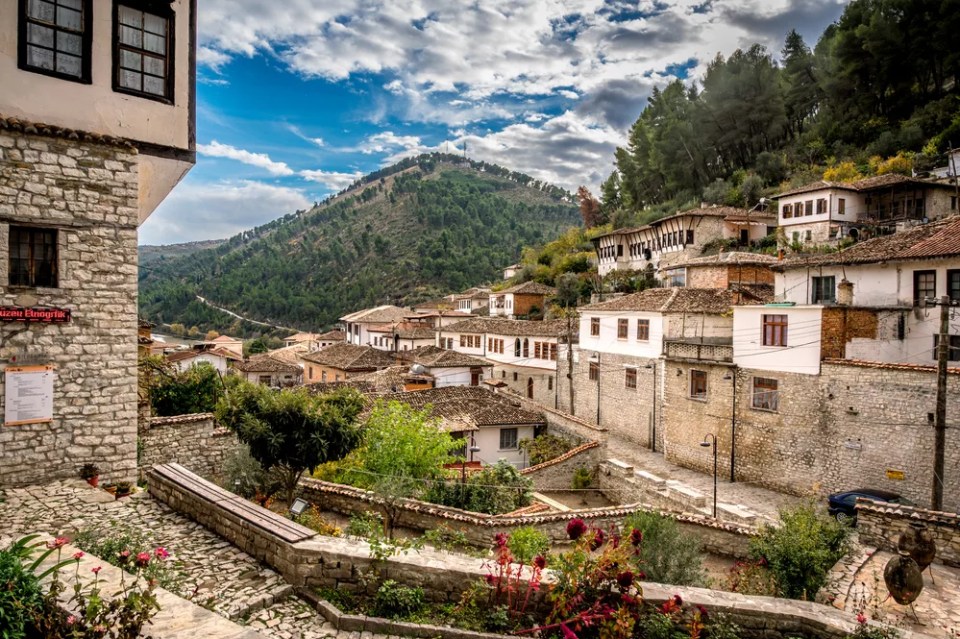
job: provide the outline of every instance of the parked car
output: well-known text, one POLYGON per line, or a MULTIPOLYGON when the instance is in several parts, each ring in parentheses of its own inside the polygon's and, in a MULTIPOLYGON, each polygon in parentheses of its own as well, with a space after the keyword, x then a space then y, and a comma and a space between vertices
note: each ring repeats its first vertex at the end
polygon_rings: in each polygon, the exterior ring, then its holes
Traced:
POLYGON ((856 513, 855 506, 858 496, 876 501, 907 505, 908 501, 897 494, 889 491, 875 489, 863 488, 849 491, 835 493, 828 496, 828 513, 840 523, 856 524, 856 513))

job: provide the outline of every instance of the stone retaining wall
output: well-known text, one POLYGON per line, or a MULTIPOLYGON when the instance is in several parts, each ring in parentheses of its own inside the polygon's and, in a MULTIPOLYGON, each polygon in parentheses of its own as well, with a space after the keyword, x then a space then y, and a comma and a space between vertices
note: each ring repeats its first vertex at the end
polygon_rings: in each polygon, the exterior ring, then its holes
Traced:
POLYGON ((607 428, 599 428, 594 424, 584 419, 529 399, 507 389, 501 389, 497 392, 507 395, 510 399, 519 402, 521 409, 542 414, 547 424, 549 432, 567 437, 580 442, 592 441, 605 442, 607 434, 607 428))
MULTIPOLYGON (((241 519, 224 508, 150 472, 149 479, 150 491, 154 496, 222 536, 230 542, 278 571, 295 586, 308 587, 320 586, 351 591, 358 591, 373 588, 374 582, 363 577, 376 567, 381 577, 393 579, 408 586, 421 586, 430 601, 458 601, 464 591, 487 574, 481 560, 453 554, 425 550, 391 557, 374 565, 369 556, 369 545, 359 540, 318 536, 295 543, 283 542, 280 537, 241 519)), ((726 613, 741 626, 743 639, 785 639, 789 637, 844 638, 854 630, 855 623, 848 615, 819 604, 736 594, 697 588, 677 587, 644 582, 644 598, 657 604, 679 594, 688 605, 704 605, 708 610, 726 613)), ((382 621, 363 618, 364 630, 375 632, 382 627, 382 621)), ((548 570, 543 581, 546 587, 540 590, 538 597, 548 590, 551 577, 548 570)), ((922 636, 904 631, 903 639, 916 639, 922 636)))
MULTIPOLYGON (((490 546, 496 532, 508 532, 519 527, 534 526, 553 542, 567 542, 566 525, 572 518, 580 518, 593 527, 607 528, 614 525, 619 527, 630 514, 647 509, 637 504, 615 507, 578 510, 561 513, 532 514, 512 517, 484 515, 414 500, 401 500, 399 507, 391 509, 396 516, 396 525, 421 530, 428 530, 446 526, 463 533, 471 544, 481 547, 490 546)), ((678 522, 682 530, 696 536, 708 552, 736 557, 745 557, 748 553, 749 538, 753 530, 715 521, 707 517, 684 514, 666 514, 678 522)), ((374 493, 348 486, 304 478, 300 483, 300 496, 321 508, 347 515, 380 510, 383 501, 374 493)))
POLYGON ((960 567, 960 515, 928 510, 900 505, 889 505, 861 498, 857 500, 857 527, 861 543, 895 552, 899 536, 908 529, 911 522, 922 522, 932 532, 937 544, 937 553, 935 561, 953 567, 960 567))
POLYGON ((519 472, 532 480, 534 491, 564 490, 572 488, 572 480, 575 470, 583 467, 594 473, 601 459, 602 449, 600 443, 593 441, 579 446, 551 460, 525 469, 519 472))
POLYGON ((229 429, 218 427, 211 412, 177 416, 152 418, 139 424, 140 468, 140 479, 144 478, 146 470, 157 464, 176 462, 205 478, 218 480, 222 475, 224 463, 227 456, 241 446, 235 435, 229 429))

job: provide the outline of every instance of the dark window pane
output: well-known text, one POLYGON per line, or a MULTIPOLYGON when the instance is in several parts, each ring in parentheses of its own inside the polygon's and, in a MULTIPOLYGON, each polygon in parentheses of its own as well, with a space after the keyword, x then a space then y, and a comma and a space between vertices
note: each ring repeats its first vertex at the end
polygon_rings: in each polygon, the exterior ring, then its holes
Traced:
POLYGON ((51 28, 44 27, 33 23, 28 24, 27 39, 29 43, 43 46, 53 48, 54 44, 54 37, 55 31, 51 28))
POLYGON ((61 73, 74 76, 80 77, 82 69, 81 68, 81 57, 58 53, 56 57, 56 70, 61 73))
POLYGON ((54 58, 52 50, 29 46, 27 48, 27 64, 31 66, 49 70, 53 70, 54 66, 54 58))
POLYGON ((162 59, 146 56, 144 59, 144 71, 154 76, 163 77, 165 76, 165 64, 162 59))
POLYGON ((80 11, 82 7, 82 0, 57 0, 57 4, 61 6, 80 11))
POLYGON ((82 40, 79 35, 62 32, 57 33, 57 49, 62 52, 74 55, 80 57, 82 50, 82 40))
POLYGON ((153 53, 164 54, 166 50, 165 37, 148 33, 144 33, 144 49, 153 53))
POLYGON ((47 22, 54 22, 55 16, 55 7, 52 3, 41 0, 30 0, 27 13, 29 17, 35 19, 47 22))
POLYGON ((56 14, 56 24, 61 27, 77 31, 82 31, 82 15, 80 11, 77 11, 63 7, 58 7, 56 14))
POLYGON ((121 50, 120 53, 121 66, 122 68, 140 71, 143 56, 140 54, 125 50, 121 50))

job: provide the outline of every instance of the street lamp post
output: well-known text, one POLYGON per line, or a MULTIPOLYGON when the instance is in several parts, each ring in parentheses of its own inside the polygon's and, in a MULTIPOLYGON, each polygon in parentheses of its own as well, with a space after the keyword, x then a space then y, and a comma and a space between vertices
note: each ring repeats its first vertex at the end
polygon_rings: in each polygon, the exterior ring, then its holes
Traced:
POLYGON ((717 440, 716 435, 712 433, 708 433, 700 445, 704 447, 710 447, 712 444, 713 452, 713 518, 717 519, 717 471, 718 467, 717 446, 717 440))
POLYGON ((593 358, 595 359, 597 366, 597 377, 596 381, 597 387, 597 401, 596 420, 597 426, 600 426, 601 408, 601 393, 600 380, 601 358, 600 352, 595 352, 593 358))
POLYGON ((730 463, 730 482, 735 483, 735 452, 736 432, 737 398, 737 370, 735 365, 733 370, 724 375, 723 380, 732 380, 732 402, 731 425, 730 463))

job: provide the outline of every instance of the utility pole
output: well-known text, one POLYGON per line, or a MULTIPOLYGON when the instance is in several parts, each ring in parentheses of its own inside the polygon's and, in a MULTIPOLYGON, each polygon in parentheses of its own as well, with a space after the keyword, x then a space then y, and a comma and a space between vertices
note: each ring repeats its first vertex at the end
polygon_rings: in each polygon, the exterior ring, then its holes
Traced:
POLYGON ((947 375, 950 345, 949 326, 951 303, 949 296, 942 296, 938 302, 941 311, 940 318, 940 326, 938 338, 937 369, 937 387, 935 421, 935 451, 932 487, 931 509, 937 511, 942 510, 946 423, 947 375))
POLYGON ((569 411, 571 415, 575 415, 574 392, 574 365, 572 343, 572 316, 568 308, 567 313, 567 326, 566 341, 568 348, 568 370, 569 402, 569 411))

